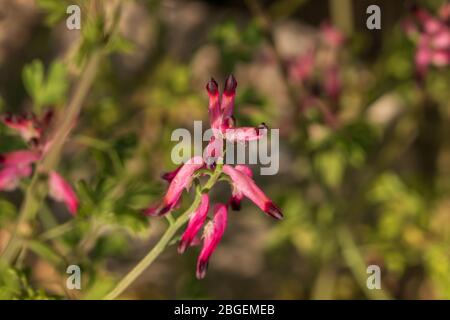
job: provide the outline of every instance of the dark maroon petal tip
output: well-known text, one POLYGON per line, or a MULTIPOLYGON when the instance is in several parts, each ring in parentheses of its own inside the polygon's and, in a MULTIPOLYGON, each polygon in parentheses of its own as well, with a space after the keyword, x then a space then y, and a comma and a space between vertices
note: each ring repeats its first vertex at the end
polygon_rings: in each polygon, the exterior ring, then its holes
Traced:
POLYGON ((218 85, 214 78, 210 78, 212 79, 207 83, 206 88, 209 94, 214 95, 218 94, 218 85))
POLYGON ((237 200, 233 197, 232 197, 229 202, 231 209, 235 211, 240 211, 241 209, 241 202, 237 200))
POLYGON ((4 156, 0 154, 0 164, 4 163, 5 161, 5 156, 4 156))
POLYGON ((203 279, 205 277, 208 266, 208 261, 200 261, 198 265, 196 275, 197 279, 203 279))
POLYGON ((162 206, 157 204, 155 205, 143 210, 143 214, 147 216, 162 216, 167 213, 172 209, 172 206, 168 205, 162 206))
POLYGON ((266 205, 266 209, 265 212, 274 218, 279 220, 283 219, 283 215, 281 211, 276 205, 271 202, 270 202, 266 205))
POLYGON ((237 86, 237 82, 233 75, 231 73, 227 78, 225 84, 224 93, 227 94, 234 94, 237 86))

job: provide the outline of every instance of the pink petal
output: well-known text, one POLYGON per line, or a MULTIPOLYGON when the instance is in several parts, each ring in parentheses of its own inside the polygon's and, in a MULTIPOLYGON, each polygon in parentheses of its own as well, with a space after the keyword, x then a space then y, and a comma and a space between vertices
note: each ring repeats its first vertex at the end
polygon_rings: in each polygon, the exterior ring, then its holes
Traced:
MULTIPOLYGON (((231 207, 234 211, 239 211, 241 208, 241 202, 244 196, 243 194, 237 187, 233 186, 232 195, 229 201, 229 203, 231 207)), ((244 165, 237 165, 236 164, 235 169, 241 172, 251 178, 253 177, 253 174, 251 170, 248 166, 244 165)))
POLYGON ((265 133, 267 129, 266 125, 264 123, 257 127, 243 127, 227 129, 225 130, 224 135, 225 139, 231 142, 238 142, 243 143, 260 139, 265 133))
POLYGON ((211 127, 212 128, 218 128, 220 124, 221 112, 220 107, 219 96, 218 85, 216 81, 212 78, 211 79, 207 84, 206 87, 208 93, 209 99, 209 104, 208 109, 211 127))
POLYGON ((434 49, 441 49, 445 50, 446 49, 450 49, 450 31, 447 27, 445 30, 440 30, 437 34, 433 36, 432 40, 432 44, 434 49))
POLYGON ((435 66, 442 67, 446 66, 450 64, 450 51, 448 50, 439 50, 432 53, 432 58, 431 56, 432 61, 435 66))
POLYGON ((309 51, 302 55, 296 58, 294 62, 290 64, 289 69, 289 75, 292 80, 301 82, 306 80, 311 77, 314 69, 315 55, 314 49, 309 51))
POLYGON ((5 125, 15 130, 17 130, 22 137, 27 142, 34 138, 39 138, 41 134, 41 130, 38 126, 34 115, 19 116, 15 115, 8 114, 4 116, 3 115, 2 120, 5 125))
POLYGON ((339 48, 343 44, 344 40, 344 36, 342 32, 337 29, 337 28, 326 22, 321 24, 321 28, 320 29, 321 35, 325 43, 331 47, 335 48, 339 48))
POLYGON ((271 201, 255 183, 252 178, 241 172, 237 170, 233 167, 229 165, 223 165, 223 172, 230 176, 233 182, 235 188, 237 188, 244 196, 248 198, 252 201, 262 210, 269 215, 277 219, 282 219, 283 217, 281 210, 271 201))
POLYGON ((198 207, 195 211, 191 216, 187 227, 181 238, 178 248, 178 251, 180 254, 184 252, 188 246, 192 244, 198 232, 202 226, 205 221, 208 214, 209 206, 209 199, 208 194, 202 194, 201 201, 198 207))
POLYGON ((220 241, 224 233, 226 227, 227 221, 227 207, 223 204, 216 204, 214 208, 214 212, 215 212, 213 220, 211 221, 205 226, 203 247, 198 258, 197 263, 197 270, 196 275, 199 280, 205 277, 209 259, 212 254, 220 241))
POLYGON ((450 3, 446 3, 442 5, 439 10, 439 17, 445 21, 449 20, 450 18, 450 3))
POLYGON ((427 47, 419 46, 415 56, 415 60, 416 68, 417 71, 420 76, 424 76, 426 72, 431 61, 432 54, 429 48, 427 47))
POLYGON ((179 201, 182 193, 184 189, 189 189, 192 181, 192 177, 195 172, 196 171, 204 166, 203 158, 200 156, 196 156, 187 161, 178 171, 175 176, 170 183, 169 187, 161 203, 148 208, 144 212, 145 215, 155 216, 159 216, 169 212, 174 208, 175 208, 179 201))
POLYGON ((233 75, 232 74, 227 77, 225 84, 224 91, 223 91, 221 104, 222 118, 223 121, 233 116, 234 103, 236 92, 237 82, 233 75))
POLYGON ((204 159, 209 168, 214 167, 218 160, 223 157, 223 139, 212 136, 205 150, 205 154, 204 159))
POLYGON ((10 165, 19 166, 26 166, 39 160, 40 159, 40 155, 36 152, 31 151, 27 150, 18 150, 20 151, 15 151, 0 155, 0 164, 2 164, 6 166, 12 166, 10 165))
POLYGON ((325 71, 325 82, 324 84, 326 93, 333 101, 337 100, 340 94, 341 90, 341 84, 339 76, 339 70, 337 66, 332 66, 325 71))
POLYGON ((0 190, 10 191, 14 190, 17 186, 21 178, 29 176, 31 174, 32 170, 30 166, 6 166, 0 170, 0 190))
POLYGON ((57 201, 64 202, 67 208, 72 215, 74 215, 77 213, 79 202, 77 197, 75 193, 69 183, 62 178, 59 174, 53 171, 49 175, 49 193, 52 198, 57 201))
POLYGON ((161 176, 162 178, 163 179, 170 183, 182 167, 184 165, 179 165, 175 170, 165 173, 161 176))

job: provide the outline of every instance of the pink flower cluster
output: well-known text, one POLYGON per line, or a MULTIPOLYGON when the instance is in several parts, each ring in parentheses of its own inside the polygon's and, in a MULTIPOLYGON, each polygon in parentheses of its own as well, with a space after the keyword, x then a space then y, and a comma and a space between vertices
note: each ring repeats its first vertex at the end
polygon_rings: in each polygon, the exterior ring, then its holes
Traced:
MULTIPOLYGON (((247 127, 239 128, 234 127, 233 109, 237 83, 231 74, 226 80, 224 89, 220 99, 217 82, 213 79, 209 81, 206 87, 209 97, 209 118, 214 134, 207 148, 206 158, 195 156, 172 172, 166 174, 162 177, 169 182, 169 187, 161 202, 145 210, 145 214, 152 216, 160 216, 166 214, 178 206, 184 189, 188 191, 196 174, 201 174, 200 169, 208 170, 211 174, 217 169, 217 159, 223 155, 223 140, 243 142, 261 138, 260 128, 247 127)), ((231 182, 232 194, 227 203, 216 203, 213 208, 213 217, 209 219, 208 215, 210 204, 210 199, 207 192, 201 195, 200 204, 191 215, 186 229, 181 238, 178 249, 179 253, 183 253, 188 247, 200 242, 199 234, 203 226, 203 245, 197 263, 197 278, 202 279, 205 275, 209 259, 222 237, 227 224, 228 210, 229 205, 233 210, 239 210, 244 196, 252 201, 264 212, 275 219, 279 219, 283 217, 281 210, 273 203, 255 183, 251 169, 245 165, 238 165, 234 166, 225 164, 219 166, 221 173, 227 176, 231 182)))
POLYGON ((332 105, 337 103, 340 96, 342 84, 341 83, 339 62, 338 59, 338 52, 344 43, 344 35, 337 29, 328 23, 322 23, 319 34, 319 41, 311 48, 307 52, 292 59, 288 62, 288 71, 289 77, 293 82, 301 85, 305 92, 302 98, 302 110, 313 105, 317 106, 327 124, 333 127, 337 127, 337 120, 331 109, 332 105), (321 103, 316 103, 320 100, 321 103))
MULTIPOLYGON (((22 178, 30 176, 32 172, 32 164, 40 160, 44 156, 51 142, 46 139, 46 134, 54 113, 50 111, 45 113, 41 119, 30 113, 19 115, 15 115, 7 114, 1 118, 2 122, 8 127, 17 131, 30 148, 27 149, 8 152, 0 155, 0 190, 10 191, 15 189, 22 178)), ((49 194, 53 199, 64 203, 71 214, 75 215, 77 211, 79 203, 78 199, 70 184, 66 181, 56 172, 53 171, 49 173, 49 194)))
POLYGON ((420 80, 424 77, 430 66, 441 67, 450 65, 450 4, 446 3, 441 6, 438 14, 434 16, 424 9, 418 8, 413 8, 413 16, 406 19, 403 24, 404 29, 408 36, 417 44, 415 56, 415 61, 416 71, 420 80))

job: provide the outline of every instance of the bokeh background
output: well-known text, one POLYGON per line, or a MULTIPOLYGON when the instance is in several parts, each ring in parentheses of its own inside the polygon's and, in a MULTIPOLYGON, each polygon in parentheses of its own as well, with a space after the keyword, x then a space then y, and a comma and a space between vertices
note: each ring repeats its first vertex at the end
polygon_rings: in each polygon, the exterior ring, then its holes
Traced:
MULTIPOLYGON (((167 220, 143 217, 138 210, 159 199, 166 187, 160 173, 176 168, 170 158, 170 133, 177 128, 193 128, 193 120, 208 120, 205 84, 213 76, 220 84, 232 72, 238 81, 235 115, 239 125, 256 126, 262 122, 280 130, 280 172, 274 176, 260 176, 258 167, 253 167, 258 184, 282 209, 286 219, 274 222, 246 199, 240 212, 229 212, 229 222, 224 238, 211 259, 207 277, 200 281, 195 278, 196 247, 179 256, 174 242, 120 298, 130 299, 380 299, 450 299, 450 71, 445 62, 432 63, 421 73, 415 59, 420 46, 411 24, 422 28, 414 13, 421 7, 449 28, 449 18, 438 14, 445 1, 287 0, 272 1, 254 0, 243 1, 121 0, 115 34, 105 41, 101 30, 108 21, 104 18, 115 1, 0 0, 0 111, 16 113, 51 108, 64 115, 64 108, 80 75, 81 65, 98 45, 106 48, 72 134, 65 144, 58 170, 72 183, 82 203, 77 217, 72 217, 62 205, 47 198, 40 206, 36 220, 30 226, 30 244, 14 265, 1 271, 0 297, 27 299, 52 298, 100 299, 149 251, 167 226, 167 220), (80 265, 83 273, 82 290, 69 290, 65 287, 66 267, 71 264, 80 265), (67 30, 65 22, 67 5, 75 3, 82 7, 82 30, 67 30), (381 267, 382 290, 368 290, 366 268, 373 263, 381 267), (381 8, 381 30, 366 29, 366 8, 375 3, 381 8)), ((0 250, 9 239, 29 181, 25 179, 17 190, 0 193, 0 250)), ((24 145, 6 126, 0 126, 0 152, 8 152, 24 145)), ((212 199, 224 202, 230 191, 225 182, 215 187, 212 199)), ((183 208, 193 199, 185 194, 183 208)), ((450 32, 442 37, 450 43, 450 32)))

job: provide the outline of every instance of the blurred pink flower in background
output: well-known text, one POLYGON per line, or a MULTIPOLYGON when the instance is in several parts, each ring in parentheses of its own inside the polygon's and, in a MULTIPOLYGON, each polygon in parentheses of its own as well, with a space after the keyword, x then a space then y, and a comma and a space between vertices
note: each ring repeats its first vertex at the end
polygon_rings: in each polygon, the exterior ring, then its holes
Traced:
MULTIPOLYGON (((30 149, 13 151, 5 154, 0 154, 0 190, 11 191, 17 188, 20 180, 31 175, 32 171, 32 165, 38 161, 44 156, 50 142, 45 138, 53 115, 53 111, 47 111, 41 119, 32 113, 28 113, 23 115, 14 115, 8 114, 2 117, 2 121, 5 125, 19 133, 22 138, 28 145, 30 149)), ((52 171, 49 175, 49 194, 53 199, 64 203, 71 214, 76 215, 78 208, 78 200, 76 195, 69 183, 64 180, 60 175, 52 171)))
POLYGON ((450 29, 449 25, 450 19, 450 4, 447 3, 442 5, 439 11, 438 15, 434 16, 424 9, 420 8, 413 8, 413 17, 409 17, 403 21, 403 28, 408 36, 416 43, 415 64, 417 74, 420 80, 425 76, 430 66, 443 67, 450 65, 450 29))

